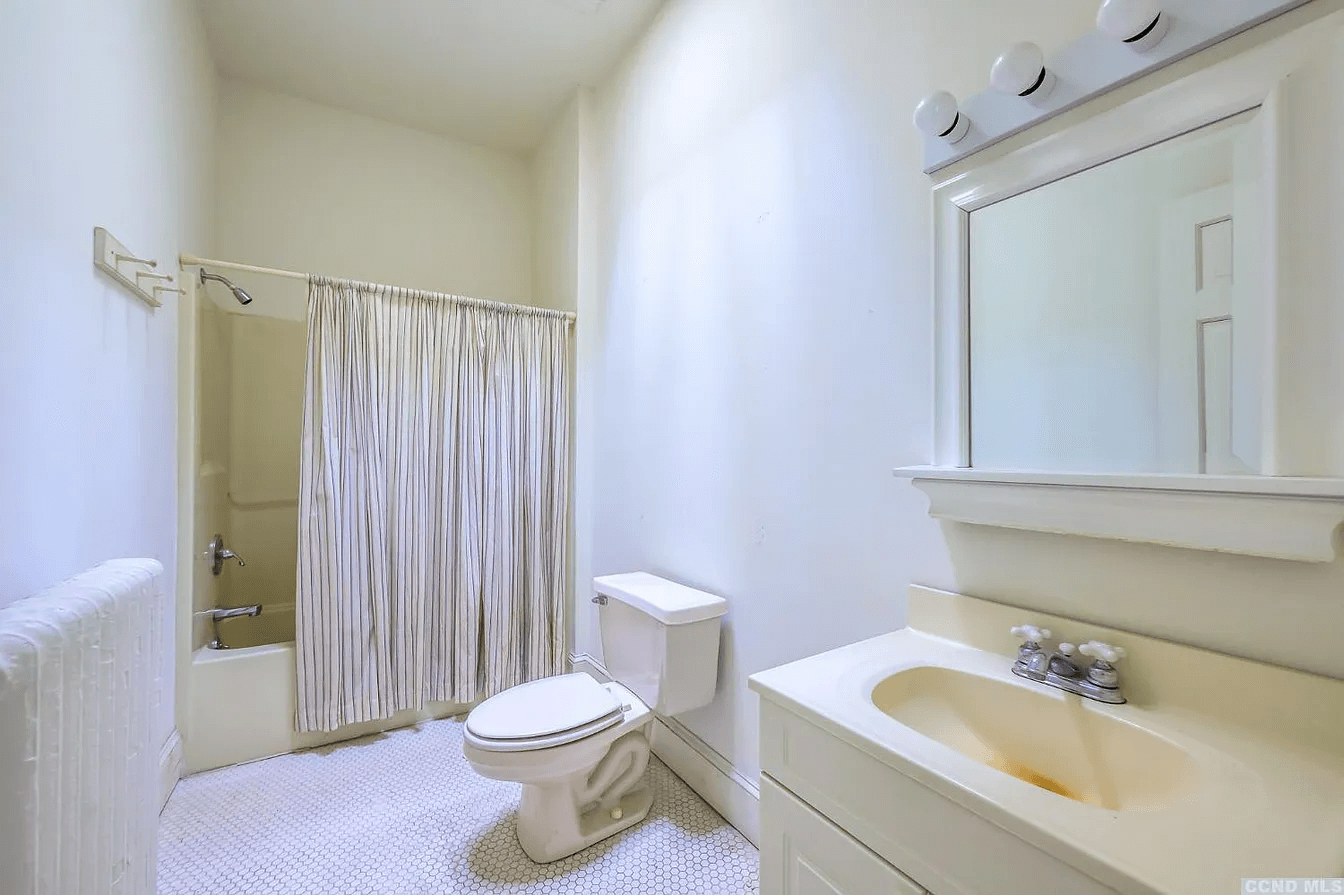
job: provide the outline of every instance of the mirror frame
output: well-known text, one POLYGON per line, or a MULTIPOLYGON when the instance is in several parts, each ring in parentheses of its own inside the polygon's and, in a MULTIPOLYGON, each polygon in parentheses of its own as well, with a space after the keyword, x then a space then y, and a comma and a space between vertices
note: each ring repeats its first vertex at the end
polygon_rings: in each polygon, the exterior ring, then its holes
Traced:
MULTIPOLYGON (((998 147, 974 155, 933 175, 934 421, 931 465, 897 469, 930 497, 930 515, 946 520, 1315 562, 1334 560, 1334 532, 1344 520, 1344 478, 1294 476, 1310 466, 1307 440, 1320 431, 1320 402, 1298 400, 1296 390, 1312 384, 1284 374, 1276 329, 1287 299, 1301 303, 1344 291, 1344 272, 1301 268, 1307 254, 1320 258, 1319 246, 1298 247, 1310 237, 1279 240, 1279 220, 1293 220, 1294 201, 1304 201, 1301 145, 1287 145, 1287 122, 1304 104, 1283 94, 1284 79, 1333 45, 1344 58, 1344 14, 1339 3, 1311 4, 1095 101, 998 147), (1275 323, 1267 328, 1265 351, 1264 476, 1061 473, 971 468, 969 302, 969 216, 974 210, 1190 131, 1260 107, 1266 163, 1265 290, 1275 323), (1313 274, 1323 281, 1304 288, 1313 274)), ((1344 172, 1330 172, 1334 185, 1344 190, 1344 172)), ((1344 128, 1344 112, 1333 122, 1344 128)))

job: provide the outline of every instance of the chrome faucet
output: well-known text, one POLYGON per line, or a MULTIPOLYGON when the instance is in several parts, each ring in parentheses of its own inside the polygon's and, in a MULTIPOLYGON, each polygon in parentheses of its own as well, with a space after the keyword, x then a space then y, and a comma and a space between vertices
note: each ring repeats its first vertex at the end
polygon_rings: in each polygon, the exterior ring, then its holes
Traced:
POLYGON ((1096 641, 1089 641, 1079 646, 1062 641, 1054 651, 1046 651, 1040 644, 1053 636, 1051 630, 1030 625, 1021 625, 1011 629, 1011 634, 1024 640, 1012 669, 1015 675, 1052 686, 1065 691, 1108 704, 1124 704, 1126 700, 1119 688, 1120 678, 1113 664, 1126 656, 1125 649, 1096 641), (1076 654, 1093 659, 1091 665, 1084 671, 1075 659, 1076 654))
POLYGON ((214 637, 206 646, 211 649, 230 649, 223 642, 219 634, 218 624, 219 620, 241 617, 254 617, 260 615, 262 611, 262 605, 255 604, 231 608, 219 608, 209 611, 213 627, 214 637))
POLYGON ((222 535, 216 534, 207 547, 206 558, 211 561, 212 574, 216 576, 220 575, 225 561, 229 559, 236 560, 239 566, 246 566, 243 558, 232 550, 225 547, 222 535))
POLYGON ((239 617, 252 617, 260 615, 262 610, 262 605, 250 605, 231 608, 212 610, 211 615, 213 621, 239 617))

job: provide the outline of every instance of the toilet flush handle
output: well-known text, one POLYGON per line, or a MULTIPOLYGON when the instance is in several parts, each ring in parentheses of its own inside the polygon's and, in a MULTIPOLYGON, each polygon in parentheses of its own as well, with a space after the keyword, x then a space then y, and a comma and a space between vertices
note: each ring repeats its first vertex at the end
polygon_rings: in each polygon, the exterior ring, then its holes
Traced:
POLYGON ((600 594, 593 596, 591 602, 600 605, 606 605, 608 602, 608 597, 605 595, 600 594))

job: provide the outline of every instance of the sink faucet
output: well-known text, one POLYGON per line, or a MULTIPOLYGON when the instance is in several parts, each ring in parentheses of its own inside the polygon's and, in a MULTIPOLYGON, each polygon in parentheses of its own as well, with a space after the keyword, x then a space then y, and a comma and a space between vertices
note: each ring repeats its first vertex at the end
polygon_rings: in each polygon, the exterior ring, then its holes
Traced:
POLYGON ((1121 704, 1127 702, 1119 689, 1119 675, 1113 664, 1126 656, 1125 650, 1099 641, 1089 641, 1079 646, 1062 641, 1052 653, 1043 649, 1040 643, 1053 637, 1051 630, 1029 625, 1012 627, 1011 634, 1024 640, 1012 669, 1013 673, 1021 677, 1046 684, 1091 699, 1110 704, 1121 704), (1093 659, 1091 665, 1084 671, 1075 659, 1076 654, 1093 659))

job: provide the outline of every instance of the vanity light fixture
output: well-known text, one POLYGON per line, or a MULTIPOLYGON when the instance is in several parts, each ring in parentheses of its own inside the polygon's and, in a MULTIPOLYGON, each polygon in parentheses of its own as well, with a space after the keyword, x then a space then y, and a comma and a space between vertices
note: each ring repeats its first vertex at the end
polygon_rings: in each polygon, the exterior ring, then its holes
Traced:
POLYGON ((1102 0, 1097 17, 1097 26, 1105 34, 1124 43, 1137 52, 1144 52, 1153 48, 1163 39, 1170 29, 1172 17, 1159 6, 1156 0, 1102 0))
POLYGON ((1039 46, 1030 42, 1021 42, 1011 46, 1001 53, 992 66, 990 75, 991 85, 1000 92, 1025 98, 1032 102, 1038 102, 1049 95, 1056 83, 1056 76, 1045 65, 1044 54, 1039 46))
POLYGON ((951 144, 955 144, 967 135, 970 125, 969 119, 959 111, 957 100, 952 94, 946 91, 938 91, 927 96, 917 104, 914 114, 914 125, 927 136, 940 138, 951 144))

